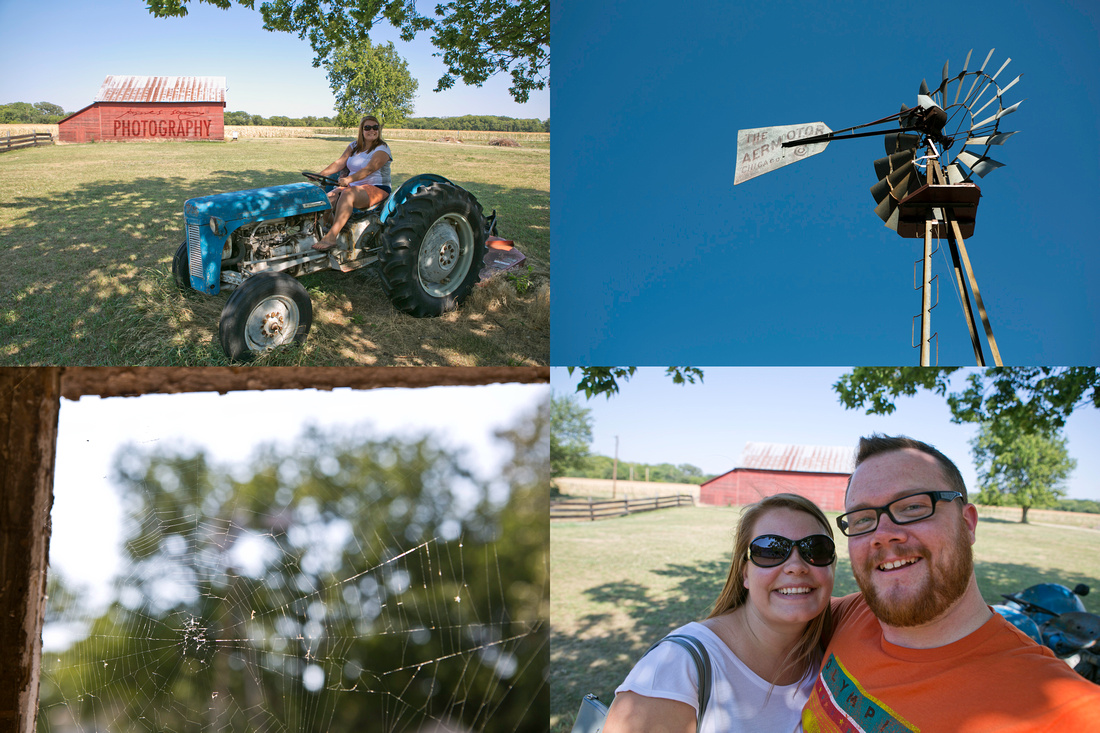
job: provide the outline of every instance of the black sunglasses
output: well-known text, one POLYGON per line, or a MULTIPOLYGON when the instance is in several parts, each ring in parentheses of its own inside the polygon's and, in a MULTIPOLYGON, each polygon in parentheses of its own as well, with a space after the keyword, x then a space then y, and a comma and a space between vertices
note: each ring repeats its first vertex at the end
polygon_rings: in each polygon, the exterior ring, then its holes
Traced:
POLYGON ((374 124, 376 125, 364 125, 361 130, 367 131, 376 130, 380 130, 380 125, 374 124))
POLYGON ((832 564, 836 558, 834 541, 826 535, 816 534, 796 541, 777 535, 763 535, 751 540, 748 550, 748 559, 758 567, 767 568, 775 567, 785 562, 790 555, 794 546, 798 548, 799 553, 804 561, 813 566, 824 567, 832 564))

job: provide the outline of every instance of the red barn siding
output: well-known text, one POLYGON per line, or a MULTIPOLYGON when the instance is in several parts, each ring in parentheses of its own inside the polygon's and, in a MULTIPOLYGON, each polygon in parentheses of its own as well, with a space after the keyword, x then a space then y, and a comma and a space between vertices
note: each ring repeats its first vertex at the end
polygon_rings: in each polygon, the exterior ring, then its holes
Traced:
POLYGON ((192 103, 120 103, 98 102, 59 122, 59 139, 63 142, 120 141, 140 139, 193 139, 224 140, 223 112, 225 103, 212 102, 192 103))
POLYGON ((738 468, 702 484, 700 491, 700 503, 723 506, 750 504, 764 497, 780 493, 795 493, 809 498, 825 511, 842 511, 844 496, 849 474, 845 473, 818 473, 738 468))

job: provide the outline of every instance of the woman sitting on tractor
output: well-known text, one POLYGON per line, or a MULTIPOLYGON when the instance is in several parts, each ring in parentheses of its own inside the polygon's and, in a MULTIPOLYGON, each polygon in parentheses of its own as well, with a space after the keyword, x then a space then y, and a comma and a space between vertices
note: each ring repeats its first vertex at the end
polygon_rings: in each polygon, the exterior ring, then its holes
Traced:
POLYGON ((392 154, 388 145, 381 137, 381 124, 375 116, 367 115, 360 123, 357 141, 346 148, 341 157, 321 171, 321 175, 332 175, 347 168, 349 175, 338 178, 338 186, 327 194, 334 212, 332 224, 322 239, 311 247, 317 251, 326 251, 338 245, 337 237, 355 209, 368 209, 384 201, 391 192, 390 173, 392 154))

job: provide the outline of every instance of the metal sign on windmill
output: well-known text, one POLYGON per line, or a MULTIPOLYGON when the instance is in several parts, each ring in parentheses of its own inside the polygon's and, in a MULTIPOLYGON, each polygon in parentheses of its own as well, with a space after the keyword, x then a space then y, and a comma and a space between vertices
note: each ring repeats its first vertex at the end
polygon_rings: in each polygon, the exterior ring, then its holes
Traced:
POLYGON ((971 304, 972 295, 996 366, 1003 364, 963 240, 973 235, 981 189, 972 181, 1004 165, 988 155, 992 147, 1001 145, 1016 132, 1001 132, 1001 119, 1016 111, 1022 101, 1005 107, 1002 97, 1020 80, 1022 73, 1001 88, 996 80, 1012 60, 1008 58, 992 76, 986 72, 993 49, 977 71, 968 71, 972 51, 967 54, 961 73, 951 76, 948 61, 944 63, 940 84, 933 92, 922 79, 914 109, 902 104, 899 113, 834 132, 822 122, 739 130, 734 185, 823 152, 831 141, 879 135, 884 136, 886 156, 873 161, 877 182, 870 189, 878 216, 903 238, 924 238, 920 356, 921 366, 929 364, 932 334, 930 329, 932 240, 948 239, 955 279, 978 365, 986 363, 971 304), (898 127, 858 132, 853 131, 896 120, 898 127), (971 293, 965 290, 964 274, 971 293))

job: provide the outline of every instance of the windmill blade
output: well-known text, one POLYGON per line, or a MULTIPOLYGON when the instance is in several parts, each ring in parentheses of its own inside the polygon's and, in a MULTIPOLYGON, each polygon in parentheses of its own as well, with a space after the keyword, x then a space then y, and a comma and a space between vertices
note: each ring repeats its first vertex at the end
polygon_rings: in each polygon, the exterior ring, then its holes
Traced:
POLYGON ((953 163, 945 168, 943 168, 949 184, 956 184, 964 182, 966 178, 961 169, 958 165, 953 163))
POLYGON ((974 154, 964 150, 956 156, 956 160, 964 164, 974 173, 982 177, 994 170, 1005 165, 985 156, 980 157, 974 154))
POLYGON ((874 161, 874 167, 878 179, 882 179, 901 168, 908 162, 912 162, 915 156, 913 150, 905 150, 874 161))
POLYGON ((998 91, 997 96, 1001 96, 1006 92, 1014 85, 1019 81, 1023 74, 1021 73, 1011 82, 1003 88, 998 91))
POLYGON ((953 104, 957 104, 959 95, 961 91, 963 80, 965 76, 967 67, 972 53, 972 49, 968 52, 963 69, 958 78, 959 82, 955 97, 953 104))
POLYGON ((830 134, 831 130, 823 122, 815 122, 794 125, 738 130, 734 185, 820 153, 826 149, 829 140, 791 147, 783 147, 783 142, 795 142, 801 139, 830 134))
POLYGON ((941 94, 941 100, 946 100, 945 94, 946 88, 949 81, 948 67, 949 59, 945 62, 942 72, 942 78, 941 83, 937 90, 937 92, 941 94))
POLYGON ((1002 144, 1010 137, 1019 131, 1011 131, 1013 132, 1002 133, 984 137, 970 138, 964 144, 964 146, 971 145, 998 145, 1002 144))
POLYGON ((896 201, 904 197, 902 193, 908 185, 909 177, 915 173, 915 165, 911 162, 880 180, 870 189, 874 199, 878 203, 893 196, 896 201))
POLYGON ((919 90, 919 95, 924 95, 926 96, 930 94, 930 92, 926 82, 923 78, 919 90))
POLYGON ((885 149, 887 155, 891 155, 901 151, 912 150, 918 147, 920 143, 920 137, 917 135, 913 135, 901 133, 884 137, 885 149))
POLYGON ((1022 100, 1010 107, 1002 109, 993 116, 971 126, 971 130, 977 129, 982 127, 985 125, 1000 119, 1002 117, 1012 113, 1017 109, 1022 102, 1027 100, 1022 100))
POLYGON ((992 80, 995 81, 997 77, 1011 61, 1011 57, 1010 56, 992 77, 992 80))
POLYGON ((964 99, 964 105, 970 98, 970 96, 973 91, 985 68, 995 49, 991 49, 985 60, 975 76, 974 81, 967 95, 964 99))

